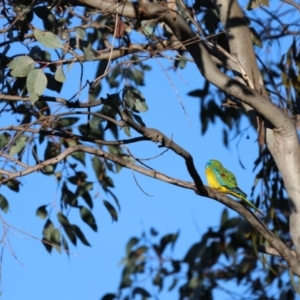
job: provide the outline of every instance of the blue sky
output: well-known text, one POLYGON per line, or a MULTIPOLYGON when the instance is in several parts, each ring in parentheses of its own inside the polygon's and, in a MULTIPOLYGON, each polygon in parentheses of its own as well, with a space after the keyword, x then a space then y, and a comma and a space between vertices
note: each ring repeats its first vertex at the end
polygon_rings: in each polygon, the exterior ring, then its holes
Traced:
MULTIPOLYGON (((131 170, 123 169, 120 173, 112 177, 116 187, 114 191, 122 204, 118 222, 112 223, 111 218, 102 204, 103 199, 114 201, 95 185, 91 195, 100 194, 94 201, 93 213, 97 220, 98 232, 94 233, 89 227, 82 223, 74 211, 71 215, 72 220, 80 225, 92 247, 86 247, 79 243, 76 248, 71 247, 72 254, 69 256, 53 251, 50 256, 39 241, 33 237, 40 238, 44 222, 35 216, 36 208, 41 205, 51 203, 53 216, 55 220, 60 201, 60 190, 57 186, 55 178, 36 173, 22 178, 21 193, 15 194, 2 185, 1 191, 10 202, 10 211, 6 214, 1 214, 4 221, 12 225, 16 230, 12 228, 6 233, 10 243, 6 240, 3 250, 0 288, 3 300, 28 299, 98 299, 108 292, 116 292, 120 281, 122 268, 119 264, 125 253, 125 246, 130 237, 140 237, 142 231, 148 232, 152 226, 159 232, 160 236, 180 230, 180 235, 174 250, 174 257, 182 258, 190 246, 198 240, 208 227, 214 227, 219 225, 223 205, 213 200, 197 196, 192 192, 134 173, 139 185, 149 196, 145 195, 136 183, 131 170)), ((192 154, 197 169, 202 179, 206 182, 204 175, 204 164, 212 158, 222 161, 224 165, 236 174, 240 188, 249 195, 254 179, 252 172, 253 162, 259 152, 256 142, 257 135, 253 129, 249 129, 249 140, 244 135, 237 149, 237 139, 231 141, 229 149, 223 146, 221 123, 217 120, 202 137, 200 133, 199 110, 199 99, 187 96, 188 91, 203 87, 203 80, 195 66, 189 62, 186 69, 176 72, 170 69, 171 63, 166 60, 153 59, 146 63, 151 65, 153 70, 146 73, 146 86, 140 89, 145 95, 150 111, 141 115, 148 127, 156 127, 192 154), (240 166, 238 155, 246 168, 240 166), (165 72, 171 77, 171 83, 165 72), (182 104, 186 111, 185 115, 182 104)), ((170 176, 190 181, 183 159, 168 151, 166 154, 148 162, 154 168, 170 176)), ((156 145, 146 142, 139 145, 133 145, 130 149, 136 157, 145 158, 156 156, 163 150, 156 145)), ((74 93, 74 86, 78 86, 78 77, 67 78, 67 87, 62 95, 67 98, 74 93)), ((89 63, 84 66, 86 79, 93 80, 95 64, 89 63)), ((227 294, 217 291, 218 299, 230 299, 227 294)), ((89 179, 95 180, 94 171, 88 166, 89 179)), ((246 129, 249 125, 247 119, 243 118, 241 129, 246 129)), ((163 299, 174 299, 174 295, 163 294, 163 299)), ((103 88, 101 97, 113 92, 103 88)), ((1 126, 7 123, 7 119, 1 118, 1 126)))

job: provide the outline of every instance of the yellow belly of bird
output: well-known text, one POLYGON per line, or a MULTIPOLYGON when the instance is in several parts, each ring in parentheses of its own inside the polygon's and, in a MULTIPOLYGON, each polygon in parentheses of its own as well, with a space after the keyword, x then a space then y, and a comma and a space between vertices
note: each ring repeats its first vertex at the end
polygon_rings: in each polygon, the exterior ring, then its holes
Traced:
POLYGON ((219 192, 228 193, 228 189, 226 187, 219 185, 221 184, 217 181, 216 177, 211 170, 209 170, 209 169, 205 171, 207 180, 208 181, 208 185, 213 188, 219 191, 219 192))

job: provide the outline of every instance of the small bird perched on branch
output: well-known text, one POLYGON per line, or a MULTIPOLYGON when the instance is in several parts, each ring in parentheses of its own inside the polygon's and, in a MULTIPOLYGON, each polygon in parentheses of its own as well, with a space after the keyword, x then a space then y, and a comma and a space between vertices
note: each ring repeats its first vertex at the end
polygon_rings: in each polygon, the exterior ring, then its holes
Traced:
POLYGON ((211 159, 206 163, 205 168, 205 172, 209 187, 216 189, 219 192, 232 195, 242 200, 258 212, 264 216, 254 204, 253 204, 246 198, 247 196, 243 191, 238 188, 236 179, 235 175, 225 168, 223 166, 218 160, 211 159))

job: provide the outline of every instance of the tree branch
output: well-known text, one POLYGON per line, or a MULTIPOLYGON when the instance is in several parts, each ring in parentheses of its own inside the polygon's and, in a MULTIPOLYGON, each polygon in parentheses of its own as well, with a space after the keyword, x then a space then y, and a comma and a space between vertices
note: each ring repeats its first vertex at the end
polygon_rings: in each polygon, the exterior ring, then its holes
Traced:
POLYGON ((106 99, 102 99, 102 102, 117 111, 123 121, 136 131, 141 134, 148 139, 149 139, 156 143, 161 143, 162 147, 165 147, 170 149, 178 155, 182 157, 185 161, 187 169, 195 184, 197 188, 198 194, 200 191, 203 187, 203 183, 195 167, 193 162, 193 158, 190 153, 181 147, 172 140, 170 139, 160 131, 156 129, 144 127, 133 121, 126 113, 126 112, 121 109, 112 102, 106 99))
POLYGON ((103 150, 81 145, 77 145, 75 146, 71 146, 55 157, 44 161, 36 165, 27 167, 24 171, 12 172, 0 169, 0 174, 6 175, 6 178, 1 178, 0 183, 4 183, 14 178, 20 177, 42 170, 47 166, 56 164, 63 160, 68 156, 74 153, 79 151, 99 156, 114 162, 122 166, 136 171, 147 176, 158 179, 171 184, 185 188, 194 190, 195 188, 194 184, 190 182, 184 181, 170 177, 162 173, 158 172, 154 170, 151 170, 138 166, 131 162, 126 161, 120 157, 111 154, 103 150))
MULTIPOLYGON (((14 178, 21 177, 40 170, 47 166, 55 164, 65 159, 69 155, 78 151, 80 151, 99 156, 114 162, 126 168, 136 171, 149 177, 163 181, 170 184, 195 191, 197 190, 195 184, 168 176, 155 170, 151 170, 138 166, 131 162, 125 160, 120 157, 111 154, 100 149, 96 149, 91 147, 80 145, 72 146, 67 149, 54 158, 49 159, 34 166, 30 166, 23 171, 17 172, 9 172, 4 170, 0 170, 0 174, 7 176, 7 177, 0 180, 0 183, 4 183, 14 178)), ((218 192, 211 188, 203 186, 200 195, 214 199, 241 214, 257 231, 261 233, 264 238, 271 243, 278 252, 289 262, 289 254, 296 260, 296 259, 287 247, 268 230, 255 215, 239 202, 235 201, 227 196, 218 192)), ((298 273, 293 269, 294 274, 300 275, 300 272, 298 273)))
POLYGON ((296 3, 292 0, 281 0, 281 1, 291 5, 298 9, 299 11, 300 9, 300 5, 296 3))
MULTIPOLYGON (((129 139, 113 141, 109 141, 91 138, 82 136, 68 132, 63 131, 49 130, 45 130, 29 128, 25 128, 22 126, 10 126, 6 127, 0 127, 0 131, 11 131, 28 132, 37 134, 41 134, 49 136, 55 136, 78 140, 86 142, 90 142, 101 145, 114 145, 119 146, 127 144, 129 144, 141 141, 149 141, 150 139, 143 136, 133 138, 129 139)), ((1 156, 3 156, 21 165, 23 165, 28 166, 19 161, 1 152, 1 156)))
POLYGON ((76 1, 74 0, 70 2, 75 5, 91 6, 99 9, 104 12, 117 13, 122 16, 132 18, 144 20, 156 19, 160 19, 168 25, 178 40, 182 43, 193 58, 199 70, 207 80, 223 91, 239 99, 252 107, 260 113, 276 127, 279 128, 283 127, 286 128, 292 124, 289 118, 284 115, 281 110, 258 92, 237 81, 223 73, 216 67, 211 58, 203 43, 195 34, 179 13, 172 12, 166 7, 158 3, 144 3, 139 6, 137 2, 131 3, 117 3, 104 0, 100 1, 92 0, 82 0, 76 1), (174 13, 177 15, 174 19, 174 13))
MULTIPOLYGON (((258 251, 262 253, 268 254, 274 256, 280 256, 281 258, 281 255, 277 250, 272 247, 268 247, 263 245, 258 245, 257 248, 258 251)), ((291 252, 295 257, 297 256, 296 252, 291 250, 291 252)))

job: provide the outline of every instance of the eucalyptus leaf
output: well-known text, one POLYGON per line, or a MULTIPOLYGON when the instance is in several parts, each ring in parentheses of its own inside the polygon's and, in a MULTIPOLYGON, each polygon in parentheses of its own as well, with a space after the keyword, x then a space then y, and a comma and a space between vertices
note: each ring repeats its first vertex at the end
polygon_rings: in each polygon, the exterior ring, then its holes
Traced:
POLYGON ((34 29, 33 33, 35 38, 42 44, 46 47, 53 49, 61 48, 62 49, 64 48, 62 43, 58 36, 49 31, 41 31, 37 29, 34 29))
POLYGON ((60 224, 64 226, 64 225, 68 225, 70 224, 68 219, 67 218, 62 212, 58 212, 57 215, 58 220, 60 223, 60 224))
POLYGON ((6 213, 7 213, 7 212, 9 208, 9 204, 6 198, 1 194, 0 195, 0 209, 6 213))
POLYGON ((104 200, 103 201, 104 205, 108 211, 111 216, 113 221, 117 221, 118 219, 118 215, 116 210, 108 201, 104 200))
POLYGON ((88 225, 96 232, 97 232, 97 226, 96 221, 93 215, 90 210, 83 206, 79 206, 80 210, 80 215, 83 221, 88 225))
POLYGON ((143 112, 149 111, 148 110, 148 106, 146 102, 145 98, 141 92, 135 88, 130 86, 129 87, 125 87, 123 91, 123 99, 128 106, 130 108, 136 111, 143 112))
POLYGON ((88 45, 83 47, 84 54, 85 58, 87 61, 91 61, 98 57, 99 55, 93 48, 89 42, 88 45))
POLYGON ((20 188, 20 181, 19 181, 16 179, 12 179, 8 181, 6 185, 7 185, 8 188, 12 190, 12 191, 19 192, 20 188))
POLYGON ((48 215, 48 213, 47 208, 46 210, 47 205, 43 205, 39 207, 38 208, 36 211, 36 216, 40 217, 42 219, 46 219, 48 215))
POLYGON ((81 230, 77 225, 72 225, 72 228, 76 235, 84 245, 89 246, 91 246, 87 240, 85 236, 81 230))
POLYGON ((75 37, 76 41, 76 48, 80 49, 81 47, 81 41, 83 41, 85 37, 86 33, 85 32, 82 28, 79 28, 76 33, 75 37))
POLYGON ((78 151, 78 152, 73 153, 71 156, 75 159, 80 162, 85 166, 86 165, 85 160, 85 152, 78 151))
POLYGON ((58 66, 56 71, 54 75, 55 80, 59 82, 64 82, 66 79, 65 75, 63 71, 63 68, 60 66, 58 66))
POLYGON ((51 234, 50 239, 51 242, 54 248, 59 252, 61 252, 61 243, 60 238, 61 240, 61 235, 59 229, 54 229, 51 234))
POLYGON ((34 70, 35 66, 35 62, 31 57, 27 56, 19 56, 15 58, 8 64, 8 66, 11 70, 12 68, 11 74, 12 76, 17 77, 27 77, 30 72, 34 70))
POLYGON ((0 149, 4 148, 7 145, 11 138, 11 135, 9 133, 5 132, 1 134, 0 135, 0 149))
POLYGON ((103 163, 99 157, 95 155, 92 160, 92 164, 97 180, 101 180, 102 176, 102 175, 104 172, 104 170, 103 163))
POLYGON ((132 250, 133 247, 139 243, 139 239, 135 237, 132 237, 128 242, 126 246, 126 252, 128 256, 129 254, 132 250))
POLYGON ((26 144, 28 140, 28 137, 26 136, 19 136, 14 142, 12 146, 10 147, 9 151, 9 155, 12 156, 16 154, 18 154, 22 151, 26 144))
MULTIPOLYGON (((30 95, 38 96, 42 95, 47 85, 47 78, 44 73, 42 69, 36 69, 32 71, 31 71, 27 78, 26 83, 27 88, 30 95)), ((34 102, 38 99, 34 98, 33 98, 34 102)))

